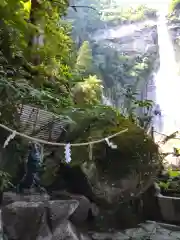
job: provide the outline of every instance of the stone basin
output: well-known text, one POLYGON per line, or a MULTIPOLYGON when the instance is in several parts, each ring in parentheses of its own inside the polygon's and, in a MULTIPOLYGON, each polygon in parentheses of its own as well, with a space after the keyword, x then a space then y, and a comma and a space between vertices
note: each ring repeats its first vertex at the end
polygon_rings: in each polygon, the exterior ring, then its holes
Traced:
POLYGON ((180 223, 180 197, 176 197, 164 196, 162 194, 158 194, 157 197, 161 213, 164 221, 169 222, 180 223))

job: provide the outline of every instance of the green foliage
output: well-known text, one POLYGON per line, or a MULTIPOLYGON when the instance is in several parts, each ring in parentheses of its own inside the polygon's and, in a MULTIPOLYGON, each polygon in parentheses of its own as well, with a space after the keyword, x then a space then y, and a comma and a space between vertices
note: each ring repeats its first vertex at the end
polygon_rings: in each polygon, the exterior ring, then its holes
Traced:
MULTIPOLYGON (((133 172, 141 175, 141 181, 146 180, 147 176, 151 176, 159 164, 159 159, 158 146, 154 143, 152 139, 147 136, 143 129, 138 127, 128 119, 127 119, 114 108, 101 105, 97 106, 94 106, 83 108, 68 109, 63 112, 64 115, 68 115, 76 124, 70 125, 69 130, 60 140, 63 142, 79 143, 102 139, 127 128, 128 128, 128 131, 109 140, 114 144, 117 145, 117 149, 111 149, 105 141, 97 144, 92 144, 92 159, 89 158, 90 151, 89 146, 72 147, 72 160, 70 165, 90 165, 95 164, 98 173, 98 177, 105 183, 109 181, 113 183, 127 177, 133 172)), ((56 176, 51 174, 58 169, 57 163, 52 164, 53 160, 47 167, 47 171, 44 176, 44 181, 52 182, 54 177, 56 176), (50 180, 45 178, 51 173, 50 180)), ((64 160, 63 148, 58 150, 59 158, 64 160)))
POLYGON ((156 18, 156 10, 148 7, 144 5, 140 5, 136 7, 130 7, 122 8, 119 3, 114 3, 116 2, 110 1, 104 2, 104 0, 97 1, 97 0, 92 1, 88 0, 75 0, 73 3, 78 6, 93 6, 96 10, 96 11, 89 8, 78 8, 76 13, 73 9, 69 9, 66 19, 71 23, 73 27, 72 30, 72 34, 73 38, 79 47, 85 40, 90 40, 92 35, 96 30, 103 29, 105 30, 108 26, 112 26, 112 25, 116 26, 120 24, 145 20, 151 18, 156 18))
POLYGON ((8 187, 12 186, 12 185, 10 181, 10 175, 7 173, 3 171, 0 171, 0 192, 3 192, 3 190, 8 188, 8 187))
POLYGON ((72 2, 74 3, 72 4, 79 6, 85 6, 94 7, 96 10, 89 8, 81 7, 83 8, 77 8, 77 12, 70 8, 66 17, 67 20, 71 23, 72 23, 73 28, 72 29, 72 34, 73 38, 79 47, 84 41, 89 40, 89 39, 92 33, 98 29, 103 28, 104 28, 105 24, 104 23, 101 19, 101 15, 100 11, 101 11, 100 1, 96 0, 90 1, 92 0, 76 0, 72 2))
MULTIPOLYGON (((153 161, 158 159, 158 151, 157 147, 152 140, 148 138, 143 129, 138 128, 130 119, 127 119, 115 109, 101 105, 102 87, 102 83, 100 79, 110 88, 119 84, 120 88, 126 88, 126 83, 128 79, 132 84, 137 86, 140 80, 148 74, 150 64, 143 55, 138 59, 128 56, 124 56, 116 50, 102 46, 98 47, 96 43, 92 41, 91 34, 96 31, 98 27, 104 27, 107 22, 103 21, 98 11, 102 9, 102 2, 96 1, 78 1, 78 5, 96 6, 97 12, 91 9, 83 9, 78 8, 78 13, 73 12, 74 16, 68 19, 73 20, 72 33, 77 45, 77 53, 70 37, 71 28, 69 23, 62 19, 66 12, 68 5, 68 1, 64 0, 60 1, 48 1, 44 0, 39 3, 34 0, 31 1, 32 4, 26 5, 27 1, 3 0, 0 4, 0 81, 0 121, 14 127, 18 128, 17 123, 19 121, 18 108, 19 104, 25 104, 34 105, 69 117, 73 122, 62 141, 67 142, 74 142, 78 143, 91 140, 99 139, 120 131, 125 128, 128 128, 128 132, 114 138, 113 142, 118 146, 118 150, 110 149, 105 142, 93 146, 93 160, 97 167, 99 174, 108 178, 117 179, 133 171, 151 174, 154 166, 153 161), (76 107, 73 105, 75 99, 76 107), (79 110, 78 107, 84 107, 79 110)), ((81 164, 89 160, 87 151, 87 147, 82 147, 80 156, 78 148, 73 149, 72 156, 73 160, 72 164, 81 164)), ((147 103, 141 103, 136 101, 135 105, 147 106, 147 103)))
POLYGON ((113 22, 117 24, 117 22, 121 23, 132 22, 136 22, 145 20, 149 18, 156 18, 156 10, 151 8, 149 8, 145 5, 140 5, 136 7, 123 7, 125 8, 120 7, 116 7, 105 10, 104 9, 103 15, 103 19, 108 22, 113 22))
POLYGON ((76 69, 78 73, 82 76, 87 76, 90 71, 91 71, 92 65, 92 51, 90 45, 88 41, 84 41, 78 52, 77 60, 76 65, 76 69))
POLYGON ((158 185, 159 185, 159 186, 163 192, 171 192, 171 194, 178 193, 180 193, 180 191, 179 180, 173 180, 173 178, 169 178, 166 182, 162 181, 160 181, 158 185))
POLYGON ((127 111, 126 113, 129 118, 135 123, 140 126, 146 131, 147 131, 150 126, 152 122, 153 117, 152 114, 153 101, 149 100, 137 100, 137 98, 138 94, 135 92, 133 92, 131 88, 127 88, 127 89, 125 93, 125 97, 126 103, 128 103, 127 111), (139 111, 143 110, 143 114, 141 115, 136 113, 139 111))
MULTIPOLYGON (((104 81, 106 87, 105 90, 107 94, 115 103, 119 108, 119 104, 118 99, 122 98, 126 93, 126 89, 131 88, 133 93, 137 91, 142 91, 150 73, 153 67, 154 57, 148 55, 148 54, 136 57, 131 56, 127 55, 123 55, 112 49, 106 48, 103 50, 99 47, 97 55, 94 55, 94 59, 96 66, 97 71, 96 73, 98 76, 98 71, 100 76, 104 81), (103 51, 103 53, 99 52, 103 51)), ((121 103, 123 108, 127 109, 131 109, 132 103, 131 99, 125 98, 121 103)))
POLYGON ((168 168, 167 171, 166 175, 167 175, 165 179, 161 179, 161 178, 159 179, 158 184, 162 191, 165 192, 171 192, 172 194, 175 193, 179 193, 180 191, 179 183, 180 171, 174 170, 173 170, 170 168, 168 168))
MULTIPOLYGON (((147 7, 143 5, 137 6, 137 8, 124 8, 118 7, 117 2, 99 0, 99 2, 95 1, 93 2, 81 0, 73 3, 76 5, 83 6, 93 6, 98 10, 96 11, 86 8, 78 8, 76 13, 71 8, 68 12, 67 18, 72 24, 72 36, 76 43, 78 50, 78 55, 76 67, 79 70, 81 77, 88 77, 89 74, 98 76, 96 77, 103 80, 105 94, 111 99, 116 107, 131 108, 131 103, 128 99, 123 99, 123 91, 127 89, 127 85, 131 86, 133 92, 140 91, 144 88, 149 75, 154 65, 157 56, 149 53, 144 54, 139 54, 139 56, 132 56, 131 53, 125 53, 119 50, 121 46, 121 40, 117 39, 101 41, 96 42, 96 33, 99 34, 96 30, 102 29, 102 34, 108 30, 108 26, 112 26, 114 20, 104 18, 106 12, 116 19, 115 26, 118 26, 126 20, 127 21, 144 19, 155 18, 156 16, 156 10, 147 7)), ((77 73, 76 77, 78 81, 83 81, 77 76, 77 73)))
POLYGON ((84 81, 77 84, 76 85, 73 92, 74 98, 74 100, 77 105, 77 106, 82 107, 86 105, 96 105, 100 103, 102 96, 102 84, 101 80, 97 79, 97 77, 95 76, 91 76, 91 74, 88 78, 84 78, 84 81))
POLYGON ((162 141, 163 144, 165 144, 169 141, 176 138, 176 136, 178 133, 178 131, 176 131, 174 132, 167 136, 166 135, 162 141))
POLYGON ((33 25, 26 21, 28 13, 26 9, 25 11, 23 3, 24 1, 6 0, 2 0, 0 4, 0 13, 1 19, 0 23, 1 33, 1 39, 2 43, 0 44, 4 44, 2 50, 7 50, 6 54, 8 54, 8 57, 11 58, 16 54, 22 56, 22 55, 27 47, 30 35, 34 33, 36 29, 37 28, 33 28, 33 25))
POLYGON ((170 4, 169 5, 169 13, 171 13, 176 10, 180 9, 180 0, 171 0, 170 4))
POLYGON ((171 169, 169 169, 168 172, 169 176, 172 177, 176 177, 180 176, 180 171, 175 171, 171 169))
POLYGON ((164 183, 166 182, 161 182, 160 181, 159 186, 162 190, 167 191, 169 187, 170 183, 168 182, 164 183))
MULTIPOLYGON (((98 168, 101 175, 113 179, 119 179, 123 176, 130 173, 132 169, 135 171, 146 171, 150 174, 154 166, 153 161, 158 162, 158 148, 154 142, 145 134, 144 130, 140 129, 132 122, 121 115, 117 110, 110 107, 100 106, 83 109, 74 109, 64 112, 64 114, 69 116, 77 123, 65 137, 64 141, 76 143, 86 142, 90 140, 95 140, 104 138, 112 134, 119 132, 124 129, 128 128, 128 132, 113 138, 112 142, 118 146, 117 150, 107 146, 106 142, 93 145, 93 160, 98 168)), ((81 164, 89 161, 88 149, 87 146, 82 146, 79 148, 72 148, 72 164, 81 164), (80 149, 81 148, 81 156, 79 153, 80 149)))
POLYGON ((36 7, 32 4, 37 2, 33 0, 31 4, 27 5, 30 1, 23 1, 3 0, 0 4, 0 44, 1 48, 0 57, 0 90, 1 96, 0 101, 1 121, 7 122, 13 120, 18 104, 31 104, 45 108, 58 113, 62 107, 66 107, 73 104, 72 97, 71 99, 69 81, 72 77, 72 66, 75 64, 71 62, 74 58, 72 50, 72 41, 69 35, 70 31, 70 26, 59 18, 64 15, 69 3, 65 0, 60 3, 53 1, 44 1, 36 7))

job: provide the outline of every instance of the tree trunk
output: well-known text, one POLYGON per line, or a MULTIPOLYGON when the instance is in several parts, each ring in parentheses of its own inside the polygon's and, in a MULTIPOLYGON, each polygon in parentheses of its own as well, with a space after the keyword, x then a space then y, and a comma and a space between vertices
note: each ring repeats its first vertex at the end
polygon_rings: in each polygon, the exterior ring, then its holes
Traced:
MULTIPOLYGON (((38 0, 32 0, 31 3, 30 17, 29 20, 31 24, 35 25, 37 24, 37 20, 35 14, 36 16, 36 10, 37 12, 40 7, 40 4, 38 0)), ((34 47, 33 46, 37 45, 38 46, 40 42, 43 42, 43 35, 41 34, 39 35, 38 31, 37 34, 32 36, 31 37, 29 43, 29 47, 30 49, 34 47)), ((33 64, 35 65, 39 65, 40 63, 40 56, 36 55, 32 55, 31 59, 33 64)))

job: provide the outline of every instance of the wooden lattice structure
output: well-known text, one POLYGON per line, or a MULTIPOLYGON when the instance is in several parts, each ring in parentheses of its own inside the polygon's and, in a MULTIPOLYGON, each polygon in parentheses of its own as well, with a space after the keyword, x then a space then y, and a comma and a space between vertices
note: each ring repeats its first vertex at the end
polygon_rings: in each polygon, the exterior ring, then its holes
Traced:
POLYGON ((27 135, 42 139, 47 141, 56 142, 66 124, 65 123, 61 117, 50 112, 34 107, 28 105, 24 105, 19 108, 20 120, 20 127, 18 130, 23 133, 27 135))

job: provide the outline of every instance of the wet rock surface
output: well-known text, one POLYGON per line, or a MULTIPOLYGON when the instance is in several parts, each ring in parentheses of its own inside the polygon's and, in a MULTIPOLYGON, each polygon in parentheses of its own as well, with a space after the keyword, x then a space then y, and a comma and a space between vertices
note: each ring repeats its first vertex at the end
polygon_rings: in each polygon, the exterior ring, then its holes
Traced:
POLYGON ((2 208, 2 225, 5 238, 3 239, 1 235, 1 228, 0 231, 0 240, 68 240, 66 239, 75 240, 126 240, 131 239, 138 240, 142 239, 157 240, 177 240, 180 236, 180 227, 166 224, 158 224, 158 223, 149 221, 145 223, 137 225, 136 227, 120 231, 108 228, 100 232, 100 229, 92 230, 87 230, 85 231, 79 228, 75 225, 70 220, 73 215, 76 216, 80 202, 79 200, 52 200, 54 201, 40 199, 43 201, 27 202, 29 201, 17 201, 7 205, 2 208))
POLYGON ((159 224, 155 222, 146 222, 148 223, 141 224, 136 228, 128 229, 122 232, 104 233, 92 233, 91 236, 93 240, 131 240, 129 239, 138 240, 142 239, 155 240, 175 240, 179 239, 180 235, 180 228, 172 225, 169 225, 159 224))
POLYGON ((94 40, 101 43, 108 44, 112 47, 117 49, 120 51, 125 51, 131 54, 138 53, 142 53, 144 54, 148 52, 155 53, 156 53, 157 49, 157 44, 158 38, 156 24, 158 23, 155 21, 146 21, 142 23, 136 23, 122 26, 118 26, 113 28, 109 28, 108 30, 104 31, 105 30, 100 30, 95 33, 93 37, 94 40))
MULTIPOLYGON (((55 201, 28 202, 23 201, 19 201, 6 205, 2 210, 2 225, 4 234, 6 235, 8 239, 16 240, 35 240, 35 239, 39 240, 61 239, 65 239, 69 236, 75 236, 73 228, 68 221, 69 216, 73 213, 78 206, 78 201, 74 200, 57 200, 55 201)), ((71 239, 79 239, 77 238, 71 237, 71 239)))
POLYGON ((43 194, 35 193, 31 194, 27 193, 23 194, 17 194, 16 192, 12 192, 11 191, 7 192, 4 192, 3 194, 3 198, 2 205, 4 206, 11 203, 21 201, 30 202, 34 202, 45 201, 50 200, 50 196, 47 194, 43 194))
POLYGON ((52 193, 56 200, 57 199, 66 199, 77 200, 79 204, 78 206, 72 214, 71 217, 71 221, 75 224, 80 224, 85 222, 89 217, 89 214, 91 218, 98 216, 99 212, 99 208, 97 207, 95 203, 93 203, 87 198, 85 196, 72 194, 68 194, 67 192, 60 191, 56 191, 52 193))

